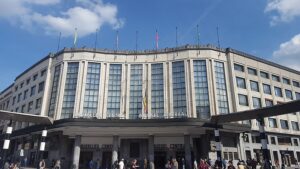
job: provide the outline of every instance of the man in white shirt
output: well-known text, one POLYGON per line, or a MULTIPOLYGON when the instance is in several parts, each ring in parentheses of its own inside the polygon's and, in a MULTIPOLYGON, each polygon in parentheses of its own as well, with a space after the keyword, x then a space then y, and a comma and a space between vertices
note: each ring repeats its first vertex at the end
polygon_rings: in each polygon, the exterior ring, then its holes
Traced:
POLYGON ((124 169, 124 159, 120 159, 122 160, 119 162, 119 169, 124 169))

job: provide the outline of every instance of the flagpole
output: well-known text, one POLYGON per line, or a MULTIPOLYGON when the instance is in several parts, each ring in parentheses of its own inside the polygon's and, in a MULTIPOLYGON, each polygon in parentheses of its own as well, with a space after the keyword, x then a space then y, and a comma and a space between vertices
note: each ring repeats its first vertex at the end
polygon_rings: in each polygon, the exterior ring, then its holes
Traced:
POLYGON ((135 48, 137 54, 138 48, 138 31, 136 31, 136 40, 135 38, 136 42, 135 48))
POLYGON ((200 54, 200 37, 199 30, 199 26, 197 23, 197 42, 198 54, 200 54))
POLYGON ((95 47, 94 47, 96 51, 97 46, 98 36, 98 29, 96 29, 95 38, 95 47))
POLYGON ((178 46, 178 31, 177 33, 178 29, 176 25, 176 49, 178 46))
POLYGON ((60 31, 58 40, 57 53, 59 51, 60 47, 61 34, 61 33, 60 31))
POLYGON ((116 49, 118 52, 119 46, 119 31, 117 29, 116 34, 116 49))
POLYGON ((219 33, 219 27, 217 26, 216 30, 217 28, 217 37, 218 43, 219 53, 219 57, 220 55, 220 46, 219 33))
POLYGON ((159 37, 158 34, 158 30, 156 28, 156 33, 155 37, 156 43, 156 53, 158 50, 158 41, 159 37))
POLYGON ((77 28, 75 28, 74 40, 73 44, 73 48, 77 47, 76 46, 77 40, 77 28))

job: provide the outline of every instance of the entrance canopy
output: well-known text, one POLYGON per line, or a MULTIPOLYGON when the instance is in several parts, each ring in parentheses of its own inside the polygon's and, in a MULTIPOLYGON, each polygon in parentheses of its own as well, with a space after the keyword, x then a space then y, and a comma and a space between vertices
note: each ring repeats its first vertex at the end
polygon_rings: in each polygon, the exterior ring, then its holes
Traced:
POLYGON ((34 115, 30 114, 23 113, 13 112, 2 110, 0 110, 0 120, 10 120, 14 121, 27 122, 39 124, 44 124, 46 125, 53 124, 53 119, 47 116, 34 115))
POLYGON ((211 123, 216 124, 221 124, 231 122, 247 120, 256 119, 260 119, 266 117, 276 116, 285 114, 294 113, 300 111, 300 100, 296 100, 296 101, 287 102, 287 103, 278 104, 273 106, 256 109, 254 109, 233 113, 228 114, 216 115, 211 117, 211 123))

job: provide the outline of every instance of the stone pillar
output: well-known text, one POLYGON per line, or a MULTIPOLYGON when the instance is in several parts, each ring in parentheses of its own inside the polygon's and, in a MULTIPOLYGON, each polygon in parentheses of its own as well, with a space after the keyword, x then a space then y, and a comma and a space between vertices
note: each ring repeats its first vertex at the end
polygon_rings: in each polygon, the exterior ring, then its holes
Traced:
POLYGON ((112 166, 118 159, 118 138, 119 140, 118 136, 113 136, 113 140, 112 153, 112 166))
POLYGON ((190 139, 190 135, 184 135, 184 140, 185 156, 185 168, 187 169, 191 169, 191 154, 190 139))
POLYGON ((154 136, 152 135, 150 135, 148 141, 148 151, 149 155, 148 153, 149 163, 150 169, 154 169, 155 168, 154 163, 154 136))
POLYGON ((73 164, 73 169, 78 169, 79 167, 80 151, 81 140, 81 136, 79 135, 78 134, 75 138, 74 144, 73 159, 72 166, 73 164))

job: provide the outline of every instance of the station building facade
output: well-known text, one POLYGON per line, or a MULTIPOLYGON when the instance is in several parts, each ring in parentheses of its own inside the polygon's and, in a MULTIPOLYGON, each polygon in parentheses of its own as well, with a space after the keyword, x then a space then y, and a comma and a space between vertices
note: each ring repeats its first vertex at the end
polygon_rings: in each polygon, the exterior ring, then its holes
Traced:
MULTIPOLYGON (((122 158, 126 160, 137 159, 142 163, 145 158, 154 163, 155 168, 163 168, 167 158, 176 157, 180 164, 185 163, 189 169, 193 160, 203 158, 216 159, 213 129, 207 122, 212 115, 223 114, 264 107, 300 99, 300 72, 280 65, 230 48, 220 49, 210 45, 204 46, 186 46, 153 51, 116 51, 81 48, 64 49, 54 54, 50 54, 20 74, 11 86, 1 92, 0 97, 0 109, 4 110, 41 115, 52 117, 55 121, 52 126, 47 126, 48 132, 46 150, 42 155, 50 165, 52 160, 61 159, 63 167, 68 168, 73 163, 78 164, 80 168, 84 168, 90 159, 101 161, 102 168, 110 168, 114 161, 122 158)), ((291 114, 265 118, 269 152, 273 165, 277 161, 289 166, 295 165, 300 159, 300 149, 299 112, 291 114)), ((262 159, 257 120, 242 121, 223 125, 221 131, 222 158, 235 160, 251 158, 262 159)), ((15 121, 13 125, 14 130, 11 140, 11 147, 8 155, 14 159, 27 158, 30 166, 35 164, 39 155, 38 147, 43 126, 36 124, 15 121)), ((2 121, 0 130, 5 131, 6 122, 2 121)))

